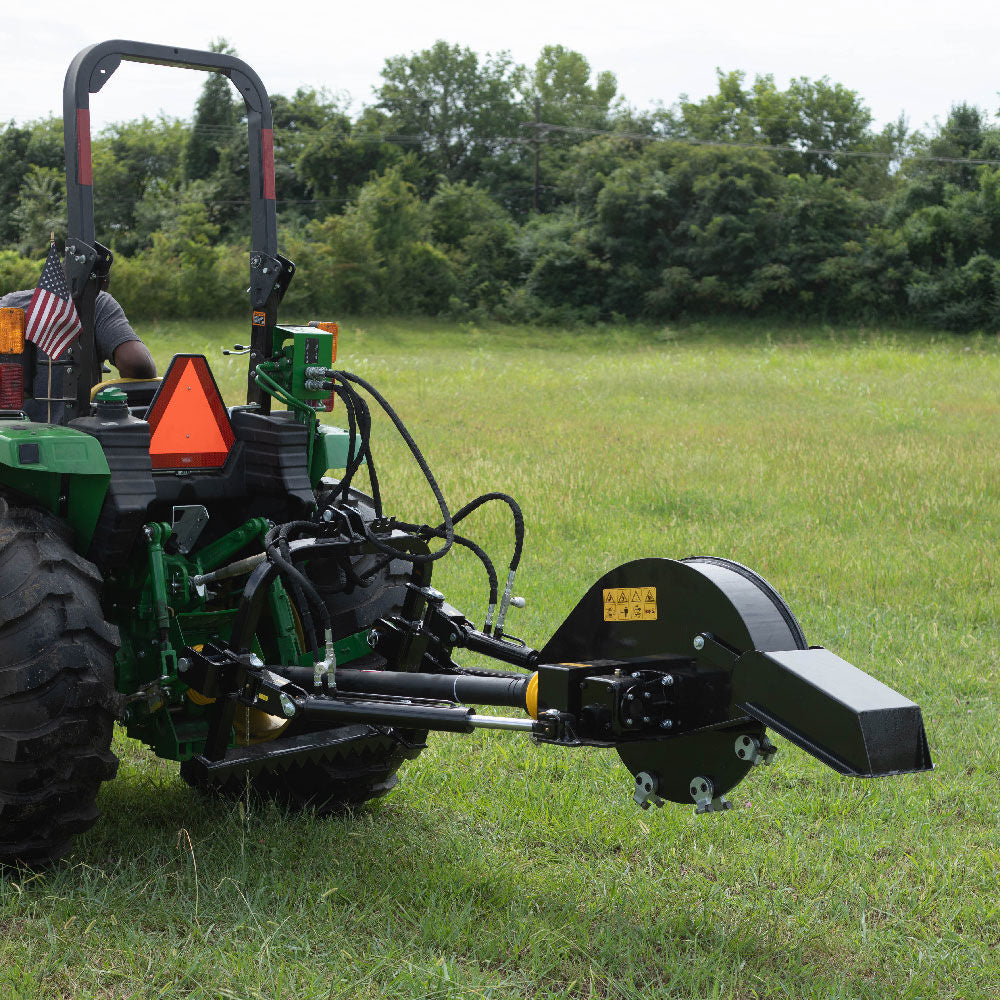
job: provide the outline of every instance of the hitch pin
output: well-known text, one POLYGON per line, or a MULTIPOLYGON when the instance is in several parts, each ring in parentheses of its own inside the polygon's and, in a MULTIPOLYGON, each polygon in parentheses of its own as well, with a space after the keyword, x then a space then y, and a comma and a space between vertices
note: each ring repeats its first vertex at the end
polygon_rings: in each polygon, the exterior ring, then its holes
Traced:
POLYGON ((314 688, 318 690, 322 687, 323 680, 325 676, 328 690, 332 693, 336 693, 336 657, 331 630, 327 629, 324 636, 325 644, 325 658, 316 661, 314 668, 314 688))

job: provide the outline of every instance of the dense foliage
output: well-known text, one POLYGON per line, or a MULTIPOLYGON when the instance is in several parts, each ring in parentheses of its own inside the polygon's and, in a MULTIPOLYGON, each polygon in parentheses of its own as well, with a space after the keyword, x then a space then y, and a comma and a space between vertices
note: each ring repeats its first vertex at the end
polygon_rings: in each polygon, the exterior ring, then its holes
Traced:
MULTIPOLYGON (((613 73, 594 74, 584 56, 560 46, 546 46, 533 67, 517 66, 506 53, 485 56, 440 41, 430 49, 386 60, 375 102, 353 115, 335 95, 309 89, 272 97, 281 247, 300 267, 286 301, 296 314, 381 313, 507 317, 534 322, 594 321, 617 316, 655 321, 718 313, 757 313, 798 318, 907 321, 965 331, 1000 327, 1000 132, 978 108, 957 104, 934 134, 910 133, 902 121, 876 131, 860 95, 828 80, 795 79, 782 91, 771 78, 719 72, 717 94, 639 113, 619 95, 613 73)), ((242 310, 248 209, 245 127, 227 80, 209 76, 189 124, 162 117, 112 125, 93 138, 97 236, 117 252, 113 289, 133 317, 236 315, 242 310)), ((0 140, 0 291, 35 283, 50 232, 65 229, 61 121, 50 119, 3 128, 0 140)))

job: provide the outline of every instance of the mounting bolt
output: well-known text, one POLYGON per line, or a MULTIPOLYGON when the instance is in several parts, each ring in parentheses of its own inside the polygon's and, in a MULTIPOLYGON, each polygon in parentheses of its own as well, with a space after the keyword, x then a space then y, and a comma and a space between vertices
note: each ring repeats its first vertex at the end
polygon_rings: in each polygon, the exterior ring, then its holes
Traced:
POLYGON ((178 672, 183 673, 187 672, 191 666, 191 662, 189 658, 183 657, 178 660, 178 672))
POLYGON ((331 521, 333 517, 333 513, 332 509, 328 508, 323 511, 322 517, 323 521, 327 522, 331 521))
POLYGON ((288 719, 294 716, 296 712, 296 706, 292 698, 284 692, 280 692, 280 702, 283 713, 288 719))
POLYGON ((641 673, 639 672, 633 672, 630 676, 634 679, 640 679, 641 677, 641 673))
POLYGON ((369 646, 373 648, 377 646, 380 638, 379 633, 374 629, 368 632, 366 638, 369 646))
POLYGON ((650 716, 643 716, 642 720, 644 724, 648 724, 652 721, 650 716))
POLYGON ((703 636, 699 634, 693 638, 693 646, 696 651, 700 651, 704 648, 705 644, 705 640, 703 636))
POLYGON ((660 725, 662 729, 667 730, 672 729, 674 724, 672 719, 664 719, 660 725))
POLYGON ((634 694, 630 691, 626 696, 626 701, 630 702, 634 700, 634 694))
POLYGON ((673 675, 667 674, 662 678, 661 682, 662 686, 667 687, 673 686, 675 682, 673 675))

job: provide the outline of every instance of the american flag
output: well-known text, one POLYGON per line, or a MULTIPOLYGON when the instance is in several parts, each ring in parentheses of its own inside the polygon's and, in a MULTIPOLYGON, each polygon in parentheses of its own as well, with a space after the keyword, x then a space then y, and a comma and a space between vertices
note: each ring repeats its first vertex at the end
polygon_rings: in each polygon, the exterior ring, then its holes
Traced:
POLYGON ((57 361, 80 332, 81 323, 67 285, 60 258, 53 243, 49 250, 40 280, 26 311, 25 338, 33 342, 51 358, 57 361))

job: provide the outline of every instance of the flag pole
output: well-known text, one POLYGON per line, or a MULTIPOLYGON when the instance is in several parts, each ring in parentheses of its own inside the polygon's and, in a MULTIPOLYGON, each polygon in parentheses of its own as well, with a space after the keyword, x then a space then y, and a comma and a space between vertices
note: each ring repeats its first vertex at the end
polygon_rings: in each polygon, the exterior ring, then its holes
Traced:
MULTIPOLYGON (((47 398, 47 423, 51 423, 52 383, 52 357, 48 354, 48 375, 47 398)), ((55 242, 54 231, 50 231, 50 249, 55 248, 55 242)))

